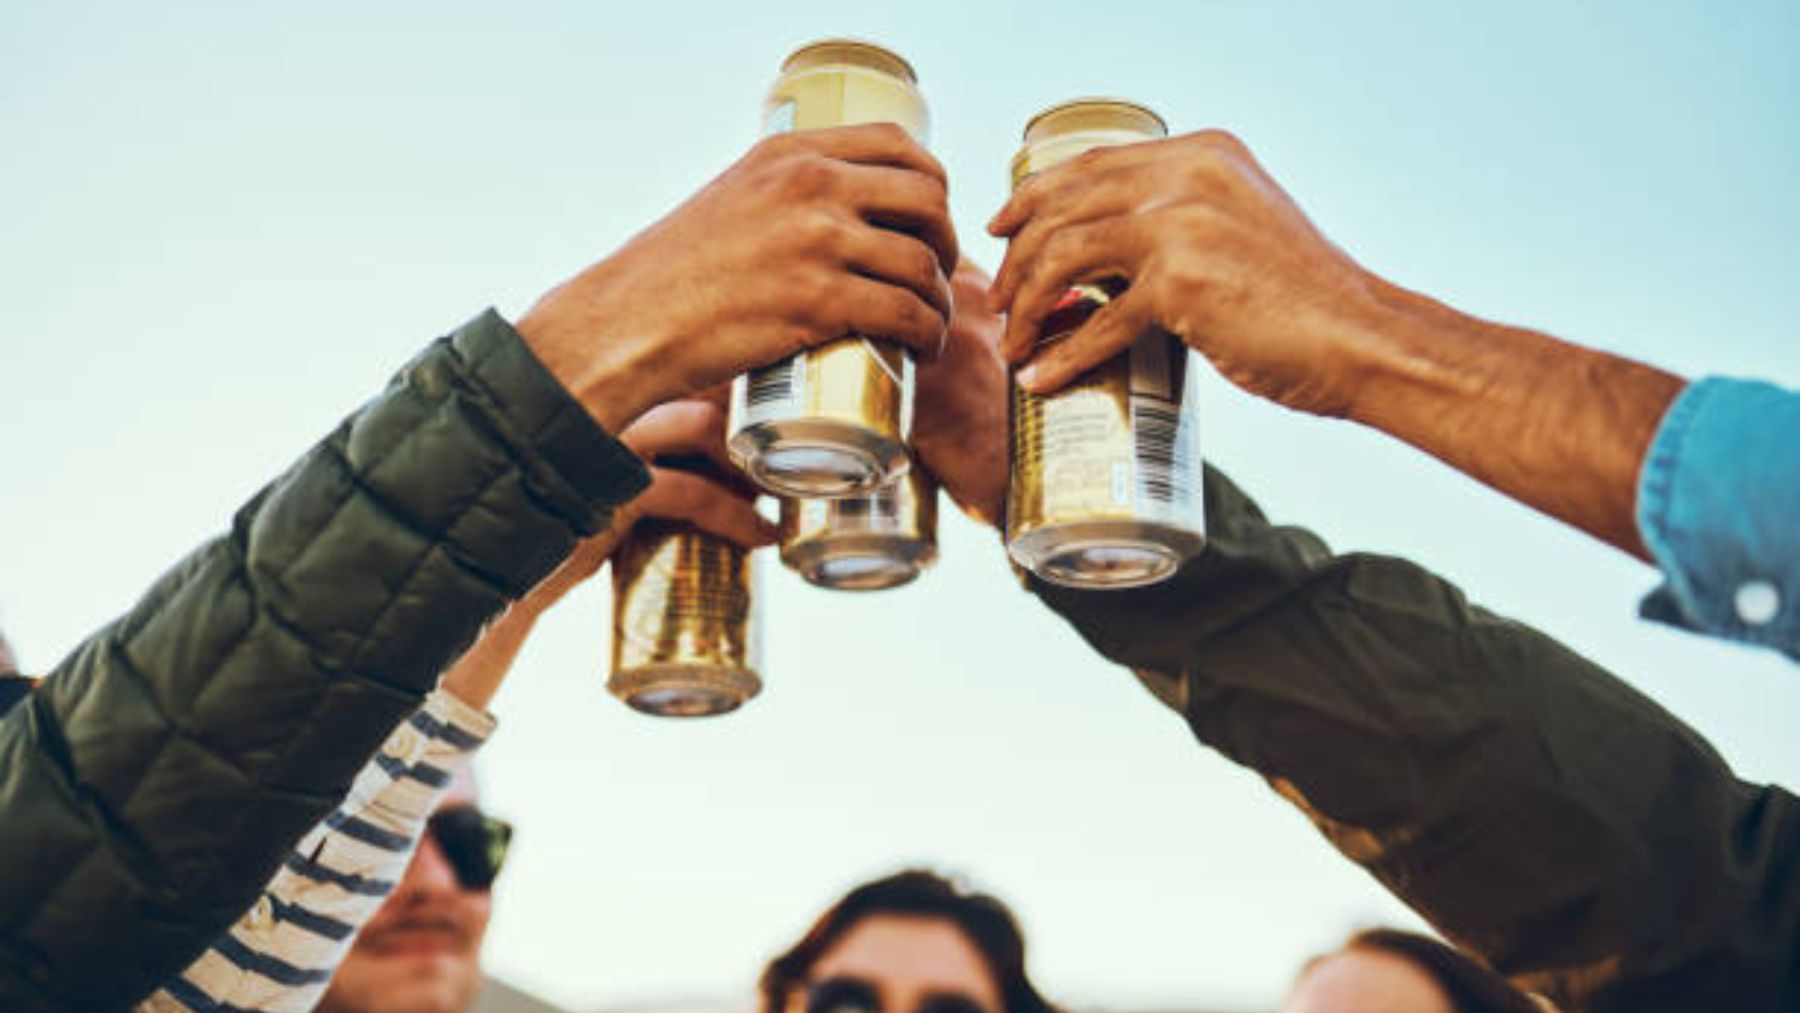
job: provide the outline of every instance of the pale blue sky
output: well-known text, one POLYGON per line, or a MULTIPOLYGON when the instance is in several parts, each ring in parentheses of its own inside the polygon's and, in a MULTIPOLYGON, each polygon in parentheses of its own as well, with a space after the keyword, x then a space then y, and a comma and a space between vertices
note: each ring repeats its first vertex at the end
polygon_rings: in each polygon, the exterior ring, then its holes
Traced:
MULTIPOLYGON (((918 67, 967 248, 992 265, 1001 251, 977 231, 1003 198, 1006 162, 1029 113, 1074 94, 1118 94, 1152 104, 1180 131, 1218 125, 1239 132, 1328 234, 1374 269, 1471 311, 1540 327, 1692 375, 1719 371, 1800 385, 1800 60, 1800 7, 1792 4, 1351 3, 869 4, 0 3, 0 474, 0 621, 30 667, 43 668, 115 613, 432 337, 491 303, 511 314, 708 180, 754 140, 760 95, 786 51, 813 37, 851 33, 889 43, 918 67)), ((500 887, 490 953, 500 973, 568 1004, 746 994, 759 964, 844 884, 908 860, 960 869, 1015 901, 1031 928, 1038 976, 1068 1003, 1269 1002, 1303 958, 1359 923, 1402 914, 1253 777, 1196 747, 1180 725, 1013 586, 994 538, 957 519, 947 524, 943 565, 915 589, 874 597, 828 596, 766 568, 767 695, 728 720, 680 727, 632 715, 604 695, 606 592, 587 589, 547 620, 496 707, 503 726, 485 761, 489 802, 522 824, 516 863, 500 887)), ((1653 573, 1366 430, 1296 417, 1207 377, 1206 448, 1279 518, 1312 524, 1336 544, 1428 560, 1489 606, 1541 626, 1604 662, 1695 725, 1748 778, 1800 784, 1800 669, 1770 656, 1655 628, 1632 618, 1653 573)))

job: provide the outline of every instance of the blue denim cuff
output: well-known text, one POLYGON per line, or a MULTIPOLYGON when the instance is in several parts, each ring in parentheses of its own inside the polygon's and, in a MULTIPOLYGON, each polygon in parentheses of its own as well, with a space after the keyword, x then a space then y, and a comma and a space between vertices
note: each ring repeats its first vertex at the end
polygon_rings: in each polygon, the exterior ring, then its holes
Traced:
POLYGON ((1694 382, 1673 402, 1654 438, 1639 479, 1637 517, 1640 533, 1667 581, 1641 603, 1641 616, 1725 638, 1769 646, 1800 659, 1800 395, 1768 383, 1713 377, 1694 382))

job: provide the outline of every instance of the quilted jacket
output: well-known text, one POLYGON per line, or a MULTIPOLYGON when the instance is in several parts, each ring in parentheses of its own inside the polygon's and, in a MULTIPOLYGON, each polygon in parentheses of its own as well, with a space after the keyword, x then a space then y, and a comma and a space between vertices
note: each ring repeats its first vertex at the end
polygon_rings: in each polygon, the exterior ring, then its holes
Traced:
POLYGON ((228 532, 198 549, 161 578, 128 613, 84 642, 0 722, 0 1011, 123 1009, 184 966, 249 906, 293 842, 328 812, 398 720, 411 711, 488 618, 531 586, 648 481, 644 467, 563 391, 505 322, 490 310, 421 353, 390 385, 243 507, 228 532))
POLYGON ((1207 472, 1208 551, 1169 583, 1134 591, 1078 592, 1036 583, 1034 590, 1105 656, 1128 667, 1208 745, 1259 773, 1307 814, 1329 840, 1447 935, 1570 1011, 1800 1011, 1800 804, 1784 789, 1741 782, 1699 735, 1612 675, 1539 632, 1469 604, 1451 584, 1404 559, 1332 553, 1307 530, 1275 526, 1222 474, 1207 472))

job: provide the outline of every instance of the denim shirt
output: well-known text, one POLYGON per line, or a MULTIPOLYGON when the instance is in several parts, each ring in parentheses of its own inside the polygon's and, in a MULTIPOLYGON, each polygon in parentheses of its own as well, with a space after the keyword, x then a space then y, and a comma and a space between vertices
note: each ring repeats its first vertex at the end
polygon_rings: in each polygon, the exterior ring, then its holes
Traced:
POLYGON ((1800 394, 1765 382, 1712 377, 1692 383, 1671 405, 1652 443, 1639 480, 1637 518, 1641 534, 1667 582, 1643 600, 1639 611, 1644 617, 1725 638, 1772 647, 1800 661, 1800 394))

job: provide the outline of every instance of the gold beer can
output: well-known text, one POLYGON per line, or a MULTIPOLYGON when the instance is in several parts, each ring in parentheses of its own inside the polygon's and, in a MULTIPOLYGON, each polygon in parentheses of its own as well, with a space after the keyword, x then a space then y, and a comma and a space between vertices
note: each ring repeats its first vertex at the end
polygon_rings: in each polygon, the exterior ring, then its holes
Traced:
POLYGON ((747 549, 683 523, 648 520, 637 523, 618 549, 612 561, 614 582, 612 664, 607 689, 636 710, 659 716, 692 717, 722 714, 736 709, 760 691, 758 631, 754 603, 755 569, 747 549))
POLYGON ((903 585, 914 580, 936 560, 937 486, 920 468, 914 467, 899 481, 865 496, 830 500, 783 498, 780 505, 780 554, 782 563, 816 586, 840 590, 879 590, 903 585))
MULTIPOLYGON (((1011 385, 1011 459, 1007 505, 1007 548, 1014 561, 1049 582, 1071 587, 1118 588, 1142 586, 1165 579, 1204 547, 1205 534, 1195 376, 1185 344, 1164 330, 1152 328, 1127 349, 1050 396, 1038 396, 1011 385)), ((1156 113, 1135 103, 1106 99, 1084 99, 1053 106, 1031 119, 1012 165, 1012 185, 1094 147, 1161 139, 1168 130, 1156 113)), ((1071 287, 1046 322, 1039 347, 1067 336, 1122 289, 1122 282, 1104 279, 1071 287)))
MULTIPOLYGON (((893 341, 850 335, 739 377, 733 384, 728 444, 733 461, 764 489, 778 496, 819 497, 854 496, 888 484, 907 470, 906 438, 911 422, 913 380, 911 357, 893 341)), ((764 103, 764 135, 879 122, 897 123, 923 144, 927 134, 927 111, 910 64, 896 54, 866 42, 826 39, 803 47, 787 58, 764 103)))

